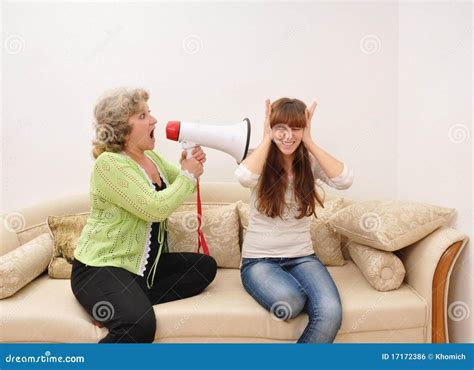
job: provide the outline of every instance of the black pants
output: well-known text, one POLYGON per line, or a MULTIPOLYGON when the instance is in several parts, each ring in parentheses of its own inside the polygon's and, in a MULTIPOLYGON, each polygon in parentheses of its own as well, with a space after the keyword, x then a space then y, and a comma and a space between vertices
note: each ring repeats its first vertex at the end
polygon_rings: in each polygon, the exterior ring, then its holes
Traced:
POLYGON ((148 290, 146 283, 147 270, 144 277, 136 275, 124 269, 115 267, 98 267, 86 266, 76 259, 73 263, 71 285, 74 296, 90 315, 97 321, 103 324, 110 332, 99 343, 149 343, 154 341, 156 328, 156 321, 153 305, 176 300, 196 295, 203 291, 215 278, 217 267, 214 258, 203 254, 195 253, 163 253, 159 259, 153 286, 148 290))

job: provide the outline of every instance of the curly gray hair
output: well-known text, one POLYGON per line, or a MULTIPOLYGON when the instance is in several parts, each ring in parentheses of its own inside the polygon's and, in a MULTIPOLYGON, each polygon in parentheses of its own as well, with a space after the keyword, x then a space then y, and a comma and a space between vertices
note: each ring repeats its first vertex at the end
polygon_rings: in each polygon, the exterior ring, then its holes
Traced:
POLYGON ((107 91, 100 99, 96 105, 94 111, 95 121, 94 126, 96 136, 92 143, 93 147, 92 153, 95 160, 102 152, 121 152, 124 148, 126 138, 131 131, 131 127, 128 122, 129 118, 138 112, 149 99, 149 94, 146 90, 138 88, 135 89, 123 88, 116 89, 107 91))

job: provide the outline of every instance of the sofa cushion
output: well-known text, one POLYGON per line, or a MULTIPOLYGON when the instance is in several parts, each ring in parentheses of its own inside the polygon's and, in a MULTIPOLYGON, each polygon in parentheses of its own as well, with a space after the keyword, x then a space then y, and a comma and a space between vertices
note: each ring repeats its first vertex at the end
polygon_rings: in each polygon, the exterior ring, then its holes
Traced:
POLYGON ((11 296, 45 271, 51 258, 53 250, 53 241, 49 233, 45 233, 20 246, 6 254, 0 257, 0 299, 11 296))
POLYGON ((18 247, 19 245, 24 244, 19 241, 17 234, 18 230, 13 227, 10 223, 7 219, 8 215, 2 215, 0 218, 0 256, 4 255, 8 253, 18 247))
POLYGON ((42 234, 46 233, 50 233, 49 226, 48 228, 47 222, 45 222, 40 224, 29 227, 17 233, 18 241, 19 239, 20 244, 24 244, 42 234))
POLYGON ((346 263, 342 253, 341 244, 341 236, 331 228, 327 221, 333 214, 345 207, 345 198, 332 198, 334 199, 324 201, 324 208, 317 208, 316 212, 317 218, 313 217, 310 228, 310 232, 314 251, 324 265, 329 266, 341 266, 346 263))
MULTIPOLYGON (((196 202, 185 202, 175 210, 175 212, 190 211, 195 211, 195 213, 197 209, 197 205, 196 202)), ((206 202, 202 202, 201 205, 203 212, 207 210, 214 209, 219 207, 228 205, 232 203, 207 202, 206 202)), ((238 202, 233 202, 233 203, 237 203, 238 202)))
MULTIPOLYGON (((157 319, 156 342, 233 342, 237 341, 280 342, 295 342, 307 324, 306 312, 289 321, 278 321, 255 301, 242 287, 239 269, 225 269, 219 268, 215 279, 207 289, 197 296, 153 306, 157 319)), ((351 260, 345 266, 328 268, 339 290, 343 308, 343 322, 335 341, 386 342, 426 342, 426 327, 429 319, 427 304, 415 291, 405 284, 396 290, 382 293, 373 289, 351 260)), ((76 300, 71 291, 69 280, 51 279, 46 275, 42 275, 13 296, 2 301, 2 319, 0 323, 0 341, 17 342, 97 342, 106 335, 107 329, 94 326, 89 316, 76 300)))
MULTIPOLYGON (((341 236, 331 228, 327 222, 331 215, 345 207, 345 199, 340 197, 333 197, 324 202, 325 209, 317 205, 316 211, 317 217, 313 217, 310 228, 310 232, 314 251, 324 265, 329 266, 341 266, 346 263, 342 254, 341 245, 341 236)), ((240 243, 242 244, 244 238, 248 227, 250 209, 248 203, 243 203, 238 206, 241 228, 240 243)))
POLYGON ((402 262, 394 253, 380 250, 367 246, 362 245, 352 241, 347 244, 351 258, 359 268, 371 286, 380 291, 387 291, 399 288, 405 276, 405 269, 402 262))
POLYGON ((441 226, 448 224, 456 210, 418 202, 393 200, 369 200, 356 203, 344 208, 333 215, 329 220, 330 225, 338 232, 352 240, 361 244, 371 246, 380 250, 393 251, 403 248, 423 238, 441 226))
POLYGON ((52 237, 54 241, 54 250, 52 259, 48 267, 48 273, 51 278, 70 279, 72 268, 72 262, 74 259, 74 252, 76 244, 87 221, 89 214, 89 212, 79 214, 59 216, 49 216, 47 219, 47 223, 52 237))
POLYGON ((89 316, 75 298, 71 291, 70 280, 62 279, 51 279, 46 272, 40 276, 11 297, 1 301, 2 320, 0 320, 0 342, 57 342, 61 343, 74 342, 97 342, 103 333, 96 326, 92 325, 89 316))
MULTIPOLYGON (((279 321, 246 293, 242 285, 239 270, 219 270, 216 280, 200 296, 192 297, 183 302, 177 301, 155 306, 156 317, 161 317, 161 321, 158 325, 158 337, 163 339, 175 337, 191 337, 205 335, 219 337, 253 337, 265 339, 296 340, 302 333, 307 323, 307 316, 304 312, 296 318, 288 321, 279 321), (184 322, 180 321, 184 317, 184 322)), ((426 304, 412 289, 405 285, 394 291, 381 293, 373 289, 352 262, 348 261, 347 265, 340 267, 329 267, 328 269, 335 282, 340 294, 343 308, 343 322, 338 335, 356 332, 405 329, 425 326, 427 321, 426 304)))
MULTIPOLYGON (((233 268, 239 267, 241 257, 239 245, 239 219, 237 210, 238 202, 227 205, 217 205, 213 207, 208 206, 203 209, 202 225, 201 227, 208 245, 210 255, 215 258, 218 267, 233 268)), ((198 241, 197 236, 197 215, 195 206, 190 205, 190 210, 175 211, 168 217, 168 234, 169 248, 171 252, 197 252, 198 241)), ((182 206, 181 209, 187 209, 182 206)))

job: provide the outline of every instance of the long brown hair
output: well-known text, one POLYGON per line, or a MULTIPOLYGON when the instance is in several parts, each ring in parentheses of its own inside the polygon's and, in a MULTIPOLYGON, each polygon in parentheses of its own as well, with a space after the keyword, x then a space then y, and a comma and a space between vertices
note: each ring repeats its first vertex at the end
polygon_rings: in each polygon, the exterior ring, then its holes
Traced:
MULTIPOLYGON (((285 193, 288 186, 288 175, 284 167, 284 155, 278 148, 276 144, 272 141, 271 145, 258 186, 257 195, 258 202, 257 209, 262 213, 271 218, 278 217, 282 218, 285 205, 285 193)), ((294 192, 299 212, 297 220, 307 216, 315 215, 316 201, 324 208, 323 201, 316 190, 315 183, 315 179, 311 164, 310 154, 302 142, 295 151, 295 155, 292 163, 294 192)), ((306 125, 305 111, 306 107, 305 103, 297 99, 282 98, 272 103, 270 118, 270 128, 279 123, 285 123, 291 128, 300 128, 304 129, 306 125)))

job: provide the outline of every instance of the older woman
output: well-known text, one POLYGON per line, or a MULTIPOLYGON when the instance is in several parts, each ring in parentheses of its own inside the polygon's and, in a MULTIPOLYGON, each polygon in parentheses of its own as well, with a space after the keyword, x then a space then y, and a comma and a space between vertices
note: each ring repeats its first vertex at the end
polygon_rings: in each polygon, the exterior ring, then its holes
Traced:
POLYGON ((186 151, 181 154, 181 169, 172 164, 154 152, 155 136, 154 131, 157 121, 151 114, 147 103, 149 96, 146 91, 139 89, 119 89, 106 94, 95 107, 96 130, 93 152, 95 163, 90 182, 91 213, 76 246, 71 279, 72 291, 79 302, 94 319, 106 327, 109 332, 100 342, 154 342, 156 323, 153 305, 196 295, 205 289, 214 279, 217 267, 213 257, 197 253, 170 253, 167 248, 166 219, 195 189, 196 181, 203 172, 203 167, 206 157, 201 148, 194 149, 192 158, 186 160, 186 151))

